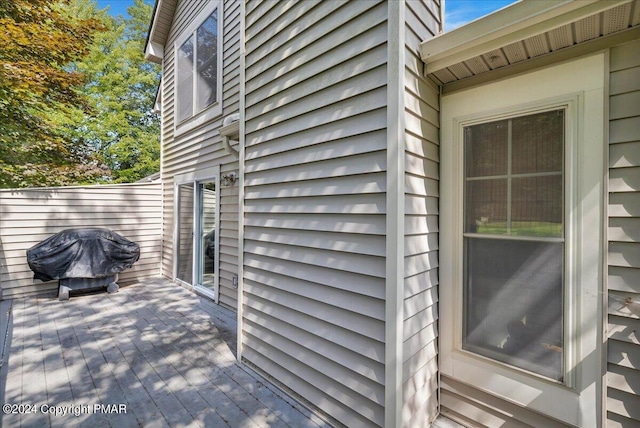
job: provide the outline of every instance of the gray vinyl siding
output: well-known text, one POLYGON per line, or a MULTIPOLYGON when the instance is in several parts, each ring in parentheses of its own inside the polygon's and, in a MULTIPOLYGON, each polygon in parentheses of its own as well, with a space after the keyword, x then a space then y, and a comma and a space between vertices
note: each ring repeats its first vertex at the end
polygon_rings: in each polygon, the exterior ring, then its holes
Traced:
POLYGON ((370 1, 346 2, 294 2, 248 1, 246 11, 246 101, 243 359, 336 421, 347 426, 381 426, 384 422, 385 295, 386 75, 387 4, 370 1))
POLYGON ((608 322, 608 361, 606 406, 609 428, 640 426, 640 337, 638 333, 640 329, 640 40, 632 43, 612 48, 610 57, 609 140, 609 157, 608 290, 609 307, 608 322))
POLYGON ((0 190, 0 285, 3 299, 57 293, 58 281, 43 282, 39 280, 35 281, 26 259, 26 250, 52 235, 66 229, 76 227, 106 227, 139 244, 141 252, 140 260, 134 264, 132 268, 121 273, 118 282, 122 285, 160 274, 161 224, 161 192, 159 183, 139 184, 0 190))
POLYGON ((437 360, 438 312, 438 188, 439 166, 439 99, 437 86, 423 76, 423 64, 419 55, 419 44, 440 32, 439 2, 432 0, 407 2, 405 13, 405 137, 405 268, 404 292, 403 401, 402 420, 405 427, 424 427, 426 423, 433 421, 438 414, 438 364, 437 360))
MULTIPOLYGON (((224 150, 218 131, 225 116, 238 112, 239 106, 240 42, 240 0, 224 0, 223 25, 223 68, 222 115, 194 129, 178 135, 174 132, 175 86, 175 41, 209 1, 205 0, 184 0, 178 2, 171 29, 164 49, 162 89, 162 142, 163 158, 162 162, 163 198, 163 227, 162 274, 171 278, 173 274, 174 177, 179 174, 183 174, 220 165, 220 176, 233 171, 238 172, 238 160, 224 150)), ((238 275, 238 184, 228 187, 220 186, 220 253, 219 257, 220 277, 220 302, 232 308, 237 307, 237 291, 233 284, 233 277, 238 275)))

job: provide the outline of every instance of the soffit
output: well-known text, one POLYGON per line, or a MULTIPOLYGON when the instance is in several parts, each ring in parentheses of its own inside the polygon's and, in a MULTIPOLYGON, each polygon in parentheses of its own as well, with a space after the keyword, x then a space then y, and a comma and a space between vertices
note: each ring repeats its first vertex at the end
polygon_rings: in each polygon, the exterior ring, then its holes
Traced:
POLYGON ((166 43, 171 27, 178 0, 156 0, 153 13, 152 19, 147 38, 146 46, 147 58, 155 62, 161 62, 161 58, 160 54, 152 54, 150 49, 151 45, 155 45, 163 47, 166 43))
POLYGON ((524 0, 509 7, 431 40, 422 43, 421 48, 422 58, 426 65, 426 74, 431 76, 437 83, 444 85, 456 82, 537 58, 622 32, 640 24, 640 0, 633 0, 586 2, 554 2, 551 7, 543 10, 543 1, 524 0), (479 37, 479 32, 486 31, 493 27, 494 38, 490 33, 479 37), (500 21, 507 21, 506 25, 499 26, 500 21), (519 20, 508 23, 508 19, 519 20))

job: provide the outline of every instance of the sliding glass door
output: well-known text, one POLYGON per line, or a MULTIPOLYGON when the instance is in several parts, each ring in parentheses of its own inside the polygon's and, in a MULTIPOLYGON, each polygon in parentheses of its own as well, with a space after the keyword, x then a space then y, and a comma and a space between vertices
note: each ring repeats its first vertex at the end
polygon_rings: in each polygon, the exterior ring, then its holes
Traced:
POLYGON ((175 180, 174 245, 174 279, 202 294, 217 301, 218 297, 219 272, 218 263, 219 246, 218 242, 219 214, 219 182, 218 167, 213 175, 210 170, 205 173, 195 173, 176 176, 175 180))
POLYGON ((176 268, 174 273, 174 277, 187 284, 193 284, 193 264, 194 256, 193 252, 194 222, 194 190, 193 183, 186 183, 176 186, 177 197, 176 212, 175 220, 177 224, 176 231, 176 238, 173 244, 176 248, 174 261, 176 268))
POLYGON ((198 229, 196 247, 198 251, 196 267, 196 285, 212 293, 216 293, 217 277, 217 250, 216 252, 217 238, 216 228, 217 222, 217 200, 216 185, 215 181, 207 181, 205 182, 198 182, 196 188, 198 203, 197 219, 198 229))

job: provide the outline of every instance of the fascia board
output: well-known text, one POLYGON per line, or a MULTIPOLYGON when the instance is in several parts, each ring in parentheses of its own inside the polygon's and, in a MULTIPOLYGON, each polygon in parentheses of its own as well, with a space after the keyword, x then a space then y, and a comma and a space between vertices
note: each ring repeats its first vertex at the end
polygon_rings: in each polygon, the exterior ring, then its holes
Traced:
POLYGON ((479 19, 459 28, 426 41, 420 45, 421 56, 426 65, 426 73, 432 73, 463 61, 510 44, 548 31, 629 2, 633 0, 583 0, 579 1, 567 0, 538 0, 534 1, 522 1, 479 19))
POLYGON ((157 88, 153 111, 159 114, 161 113, 162 109, 162 87, 163 83, 162 81, 162 77, 161 77, 157 88))
POLYGON ((153 40, 158 40, 158 36, 162 40, 166 39, 167 34, 158 34, 157 23, 162 10, 167 7, 166 1, 161 0, 157 0, 154 6, 151 23, 147 35, 145 46, 145 59, 160 64, 162 61, 164 53, 164 47, 160 44, 153 40))
POLYGON ((145 59, 154 61, 151 54, 150 56, 150 46, 153 34, 154 34, 157 21, 159 13, 159 10, 162 6, 163 0, 157 0, 154 6, 152 13, 152 17, 150 25, 147 34, 145 45, 145 59))
POLYGON ((164 56, 164 47, 157 43, 149 41, 147 45, 145 51, 145 59, 160 64, 164 56))
POLYGON ((148 61, 152 61, 161 64, 164 57, 164 46, 158 43, 153 42, 149 42, 144 52, 144 56, 148 61))

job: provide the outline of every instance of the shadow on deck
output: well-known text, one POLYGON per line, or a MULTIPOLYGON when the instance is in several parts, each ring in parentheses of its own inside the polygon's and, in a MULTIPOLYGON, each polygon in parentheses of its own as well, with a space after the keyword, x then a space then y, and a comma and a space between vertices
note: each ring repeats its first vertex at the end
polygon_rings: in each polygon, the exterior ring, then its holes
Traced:
POLYGON ((54 298, 28 298, 2 302, 3 326, 1 340, 6 347, 0 370, 0 402, 17 405, 7 409, 19 412, 2 415, 0 426, 102 426, 125 427, 151 426, 254 427, 316 427, 327 425, 292 399, 237 362, 234 356, 236 348, 236 314, 201 298, 162 278, 154 278, 135 285, 121 288, 119 293, 109 295, 105 293, 74 297, 63 303, 54 298))

